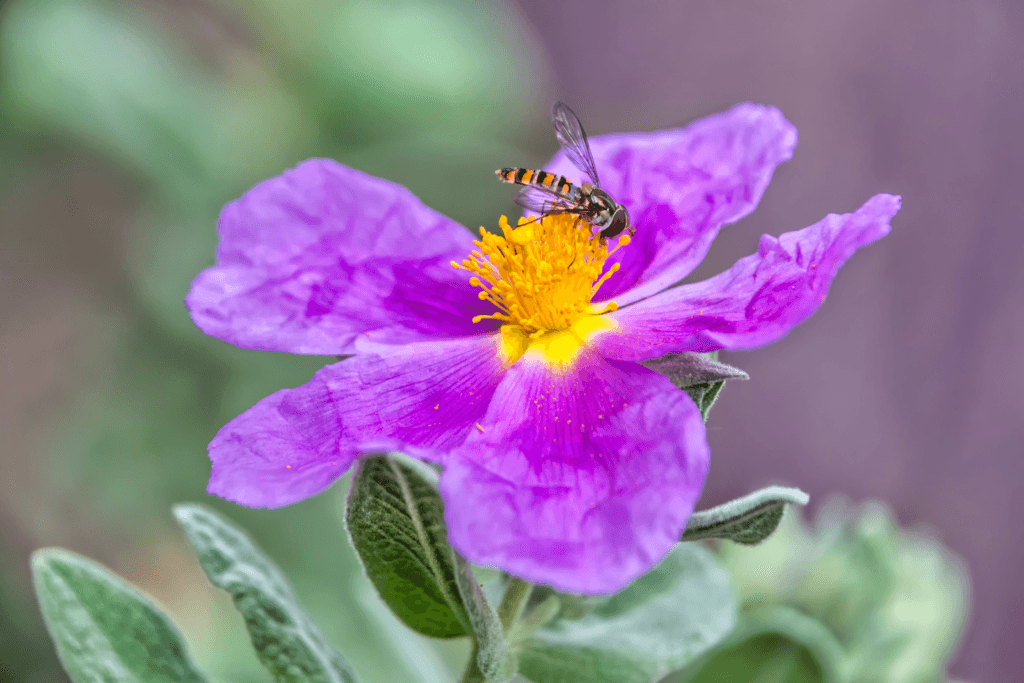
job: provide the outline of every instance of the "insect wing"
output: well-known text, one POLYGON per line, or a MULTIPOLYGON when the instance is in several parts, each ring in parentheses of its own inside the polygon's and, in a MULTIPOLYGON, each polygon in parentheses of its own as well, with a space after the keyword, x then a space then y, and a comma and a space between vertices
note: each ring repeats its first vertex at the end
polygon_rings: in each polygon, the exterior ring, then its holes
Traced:
POLYGON ((572 207, 560 194, 538 186, 528 186, 519 192, 514 200, 516 204, 528 210, 541 214, 565 213, 570 211, 572 207))
POLYGON ((560 101, 555 103, 552 109, 552 120, 558 142, 573 165, 585 173, 596 187, 600 187, 596 166, 589 145, 586 134, 578 118, 570 108, 560 101))

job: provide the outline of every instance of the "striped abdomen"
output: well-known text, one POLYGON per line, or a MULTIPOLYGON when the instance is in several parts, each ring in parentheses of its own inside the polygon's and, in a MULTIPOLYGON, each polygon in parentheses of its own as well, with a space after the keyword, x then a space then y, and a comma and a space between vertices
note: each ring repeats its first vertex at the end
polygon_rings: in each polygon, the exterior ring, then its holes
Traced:
POLYGON ((572 202, 576 201, 579 193, 578 188, 562 176, 541 170, 521 168, 504 168, 496 171, 497 176, 503 181, 525 186, 536 186, 557 193, 572 202))

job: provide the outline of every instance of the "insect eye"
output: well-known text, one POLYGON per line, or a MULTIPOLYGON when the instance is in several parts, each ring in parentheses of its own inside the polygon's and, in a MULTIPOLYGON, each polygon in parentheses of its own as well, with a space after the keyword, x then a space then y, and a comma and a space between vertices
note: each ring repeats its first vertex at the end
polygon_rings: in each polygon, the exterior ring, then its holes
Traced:
POLYGON ((618 208, 613 215, 609 224, 601 233, 601 238, 609 238, 614 237, 621 233, 628 225, 628 217, 624 209, 618 208))

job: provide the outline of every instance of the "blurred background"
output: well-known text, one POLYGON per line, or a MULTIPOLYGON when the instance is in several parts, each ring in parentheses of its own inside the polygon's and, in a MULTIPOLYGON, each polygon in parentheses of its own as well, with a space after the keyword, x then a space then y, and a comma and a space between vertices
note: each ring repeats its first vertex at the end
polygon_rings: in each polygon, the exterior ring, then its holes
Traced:
POLYGON ((464 643, 431 643, 397 625, 361 574, 338 517, 339 486, 311 501, 275 512, 245 510, 206 497, 206 443, 223 423, 278 387, 301 385, 328 359, 243 351, 205 337, 192 326, 182 303, 192 276, 212 263, 217 211, 253 184, 312 156, 327 156, 408 186, 429 204, 473 229, 513 210, 510 191, 492 176, 498 166, 543 164, 556 149, 547 113, 555 98, 570 103, 593 134, 675 127, 747 100, 778 106, 801 132, 794 160, 780 167, 757 212, 724 232, 694 277, 709 276, 755 250, 759 235, 801 229, 831 212, 851 212, 877 191, 904 195, 892 236, 860 253, 842 270, 822 311, 778 345, 724 358, 749 372, 752 381, 730 383, 708 421, 713 464, 701 508, 773 483, 800 486, 819 502, 830 492, 889 502, 900 525, 922 529, 966 559, 974 586, 971 613, 950 671, 964 680, 1013 680, 1024 668, 1023 542, 1016 522, 1024 516, 1024 369, 1023 166, 1024 10, 1011 0, 760 0, 707 2, 346 0, 0 0, 0 553, 0 682, 64 681, 31 594, 27 557, 36 547, 61 545, 101 561, 157 598, 180 625, 205 670, 226 681, 268 681, 226 596, 209 586, 168 511, 174 501, 206 501, 245 526, 289 574, 306 606, 367 681, 449 681, 469 653, 464 643))

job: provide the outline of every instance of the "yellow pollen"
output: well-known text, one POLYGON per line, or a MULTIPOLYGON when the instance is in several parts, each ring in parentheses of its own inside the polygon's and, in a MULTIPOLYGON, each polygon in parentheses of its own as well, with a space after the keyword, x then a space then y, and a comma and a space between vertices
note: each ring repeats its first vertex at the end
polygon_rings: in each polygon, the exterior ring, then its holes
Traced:
MULTIPOLYGON (((616 303, 609 302, 601 306, 592 306, 591 301, 600 287, 620 266, 615 263, 602 275, 607 257, 631 241, 628 235, 622 235, 610 249, 607 241, 592 233, 591 226, 570 214, 555 214, 536 219, 520 218, 517 228, 512 228, 504 215, 498 222, 503 235, 492 234, 480 227, 481 240, 473 242, 477 249, 462 263, 451 262, 453 266, 471 273, 470 284, 481 289, 479 299, 492 302, 498 311, 492 314, 477 316, 472 320, 495 319, 517 329, 515 336, 523 335, 534 341, 549 333, 568 330, 584 318, 616 310, 616 303)), ((504 333, 506 346, 513 342, 508 331, 504 333)), ((524 351, 523 347, 519 352, 510 354, 517 359, 524 351)))

